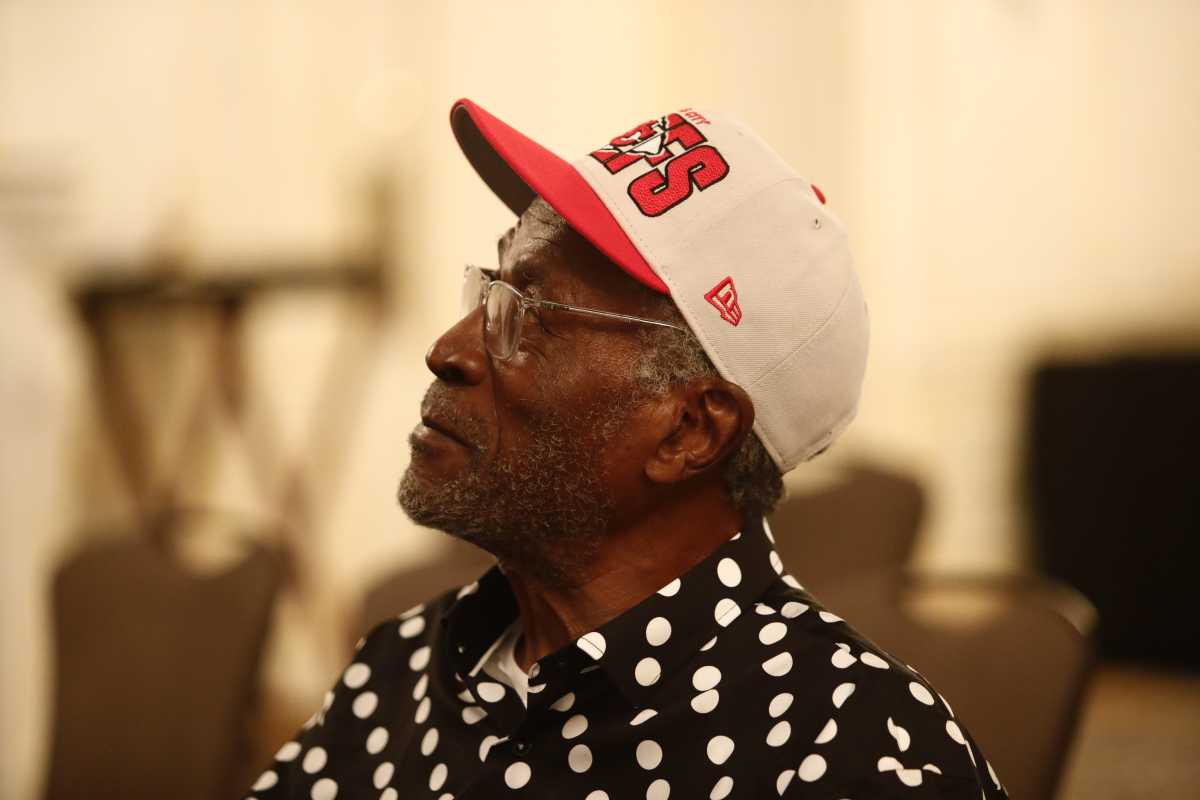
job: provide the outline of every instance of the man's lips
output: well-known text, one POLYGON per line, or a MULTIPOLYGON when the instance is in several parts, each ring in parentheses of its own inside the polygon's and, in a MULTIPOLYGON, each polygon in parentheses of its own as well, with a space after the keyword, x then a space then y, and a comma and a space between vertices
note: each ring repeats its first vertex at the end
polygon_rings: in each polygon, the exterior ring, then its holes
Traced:
POLYGON ((421 421, 424 426, 470 449, 474 447, 460 435, 456 433, 443 423, 429 416, 423 416, 421 421))

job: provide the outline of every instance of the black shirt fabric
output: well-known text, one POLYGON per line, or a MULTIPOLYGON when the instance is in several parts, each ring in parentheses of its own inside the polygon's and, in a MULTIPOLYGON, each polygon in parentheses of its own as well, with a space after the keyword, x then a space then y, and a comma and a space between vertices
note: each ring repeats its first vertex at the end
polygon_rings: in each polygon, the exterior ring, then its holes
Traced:
POLYGON ((882 650, 820 604, 783 570, 766 521, 751 522, 698 565, 619 616, 531 667, 527 708, 514 691, 477 667, 518 613, 504 572, 494 566, 481 578, 374 628, 359 645, 355 658, 296 740, 285 744, 247 796, 261 800, 546 798, 579 800, 767 798, 849 800, 941 798, 996 800, 1008 794, 953 709, 919 673, 882 650))

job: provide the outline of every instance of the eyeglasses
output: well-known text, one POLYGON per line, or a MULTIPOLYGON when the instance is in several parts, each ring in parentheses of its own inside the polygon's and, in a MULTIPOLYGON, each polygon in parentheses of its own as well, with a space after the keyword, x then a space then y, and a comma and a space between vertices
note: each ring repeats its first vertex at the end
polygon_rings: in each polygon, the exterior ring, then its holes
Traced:
POLYGON ((552 301, 530 298, 509 283, 495 279, 496 272, 469 265, 465 268, 462 295, 462 312, 465 316, 481 305, 484 309, 484 340, 488 351, 496 360, 506 361, 515 354, 521 341, 525 311, 530 308, 555 310, 652 325, 687 332, 684 328, 670 323, 606 311, 579 307, 552 301))

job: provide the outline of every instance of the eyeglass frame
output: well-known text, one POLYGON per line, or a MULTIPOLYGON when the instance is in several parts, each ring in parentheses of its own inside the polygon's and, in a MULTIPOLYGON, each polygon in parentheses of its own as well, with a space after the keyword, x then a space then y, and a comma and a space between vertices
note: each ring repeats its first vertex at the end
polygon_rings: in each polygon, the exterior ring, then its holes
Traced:
POLYGON ((610 319, 641 323, 675 330, 685 333, 690 331, 672 323, 615 312, 577 306, 550 300, 529 297, 512 284, 494 277, 499 271, 468 264, 464 267, 464 285, 473 271, 478 272, 483 278, 478 301, 469 309, 463 309, 467 314, 482 306, 484 310, 482 317, 484 345, 490 355, 500 361, 508 361, 517 353, 524 335, 524 314, 528 308, 563 311, 610 319), (498 285, 518 298, 518 316, 515 322, 517 336, 511 352, 505 356, 495 353, 488 344, 487 325, 488 319, 487 298, 494 285, 498 285))

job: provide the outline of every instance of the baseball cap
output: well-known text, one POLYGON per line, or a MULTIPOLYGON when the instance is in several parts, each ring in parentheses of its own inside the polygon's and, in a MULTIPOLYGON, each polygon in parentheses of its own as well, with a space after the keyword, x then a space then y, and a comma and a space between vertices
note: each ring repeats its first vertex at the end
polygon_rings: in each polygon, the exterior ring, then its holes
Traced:
POLYGON ((540 195, 569 224, 633 278, 672 299, 722 377, 743 387, 755 405, 755 432, 783 473, 828 448, 856 416, 868 349, 869 317, 842 223, 828 210, 823 193, 795 172, 766 142, 736 118, 715 111, 684 108, 633 126, 570 163, 468 100, 462 98, 451 107, 452 131, 469 162, 497 196, 518 216, 540 195))

